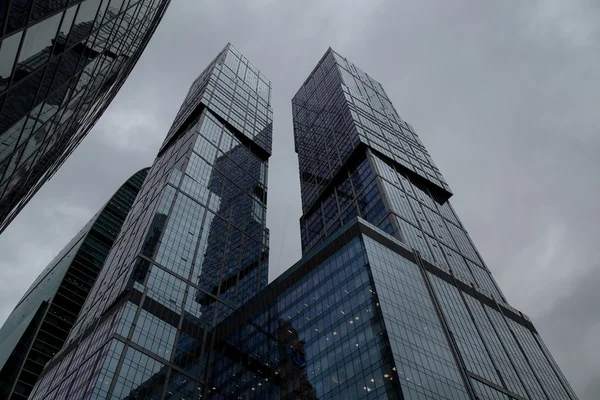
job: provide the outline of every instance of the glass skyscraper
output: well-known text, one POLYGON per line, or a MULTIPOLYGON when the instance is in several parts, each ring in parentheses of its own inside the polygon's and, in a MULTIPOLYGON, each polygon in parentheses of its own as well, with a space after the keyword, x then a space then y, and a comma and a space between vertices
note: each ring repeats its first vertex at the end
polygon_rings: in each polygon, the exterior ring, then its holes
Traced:
POLYGON ((91 0, 77 1, 57 0, 3 0, 0 5, 0 233, 4 230, 37 191, 57 170, 90 130, 114 97, 137 61, 165 12, 170 0, 91 0))
POLYGON ((266 284, 268 236, 265 226, 266 167, 271 148, 270 84, 229 44, 192 85, 106 264, 63 350, 48 364, 32 398, 187 399, 303 399, 508 400, 577 399, 529 318, 509 305, 450 204, 451 191, 412 127, 399 117, 380 84, 329 48, 293 99, 294 136, 299 160, 303 210, 301 221, 303 258, 270 284, 266 284))
POLYGON ((449 202, 452 192, 411 126, 400 118, 380 84, 330 48, 292 100, 295 142, 299 159, 303 212, 301 223, 304 258, 215 328, 216 343, 207 378, 209 398, 354 399, 482 399, 490 400, 527 399, 577 399, 529 318, 509 305, 449 202))
POLYGON ((61 348, 82 307, 85 300, 98 275, 148 172, 147 168, 138 172, 128 179, 101 209, 80 231, 41 273, 18 303, 0 330, 0 399, 27 399, 44 366, 61 348))
POLYGON ((267 169, 272 137, 271 83, 229 43, 193 83, 171 127, 136 201, 62 350, 49 362, 32 394, 33 399, 145 398, 192 399, 202 398, 207 370, 216 339, 213 328, 268 284, 268 232, 266 228, 267 169))
MULTIPOLYGON (((452 192, 411 125, 401 119, 380 84, 330 48, 292 100, 296 149, 299 157, 303 212, 301 220, 303 249, 305 254, 338 236, 341 225, 350 231, 355 217, 359 218, 359 238, 355 253, 365 255, 358 264, 365 263, 378 315, 375 334, 382 332, 385 353, 393 359, 392 373, 386 368, 388 357, 375 362, 371 356, 369 366, 378 372, 357 386, 366 395, 376 388, 392 397, 389 390, 373 387, 387 376, 398 382, 404 399, 476 398, 485 399, 572 399, 576 397, 527 316, 509 305, 448 200, 452 192)), ((328 366, 335 365, 330 375, 342 374, 340 354, 327 359, 328 366)), ((345 386, 322 382, 336 392, 345 390, 345 386)), ((342 269, 351 257, 342 254, 339 264, 342 269)), ((320 340, 332 332, 319 326, 320 340)), ((351 285, 365 284, 362 280, 351 285)))

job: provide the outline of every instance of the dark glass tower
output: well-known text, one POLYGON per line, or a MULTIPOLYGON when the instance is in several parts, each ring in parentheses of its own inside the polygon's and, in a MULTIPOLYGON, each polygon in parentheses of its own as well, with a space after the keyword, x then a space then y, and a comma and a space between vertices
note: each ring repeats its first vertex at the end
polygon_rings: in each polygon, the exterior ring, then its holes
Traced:
POLYGON ((82 229, 42 272, 23 296, 0 330, 0 399, 27 399, 45 364, 59 351, 71 329, 88 294, 95 281, 149 170, 143 169, 132 176, 82 229))
POLYGON ((71 398, 75 399, 138 398, 199 399, 203 394, 208 364, 215 341, 213 329, 239 306, 266 286, 268 278, 268 233, 266 226, 267 165, 271 150, 272 122, 270 82, 229 43, 192 85, 159 152, 150 172, 65 345, 45 369, 32 397, 36 399, 71 398))
POLYGON ((511 399, 577 399, 528 317, 508 304, 448 201, 452 193, 411 126, 398 116, 381 85, 330 48, 293 99, 294 133, 299 160, 303 207, 302 228, 303 259, 214 329, 215 347, 207 379, 209 398, 268 399, 452 399, 506 400, 511 399))
MULTIPOLYGON (((448 200, 452 194, 443 177, 411 126, 401 119, 379 83, 330 49, 313 71, 292 101, 294 120, 295 144, 299 160, 303 214, 301 219, 302 245, 304 253, 321 240, 358 215, 389 233, 402 232, 403 237, 425 254, 431 253, 416 243, 439 239, 438 229, 442 223, 429 210, 438 214, 436 203, 443 209, 443 213, 462 231, 461 225, 453 215, 448 200), (427 217, 433 221, 427 232, 432 238, 416 237, 416 232, 405 221, 418 230, 423 226, 428 228, 427 217), (404 185, 414 190, 405 190, 402 184, 409 178, 418 184, 404 185), (419 201, 427 205, 427 209, 422 210, 419 201), (377 174, 388 179, 374 179, 377 174), (399 168, 402 173, 394 172, 399 168)), ((479 258, 469 241, 461 239, 462 250, 474 261, 479 258)), ((445 239, 451 235, 462 236, 453 227, 445 239)))
POLYGON ((166 10, 169 0, 89 0, 79 1, 55 0, 3 0, 0 5, 0 233, 4 230, 37 191, 57 170, 90 130, 114 97, 136 63, 166 10))
MULTIPOLYGON (((393 358, 394 373, 381 371, 398 380, 405 399, 471 398, 490 399, 575 399, 575 395, 546 348, 528 317, 509 305, 449 202, 451 191, 411 125, 401 119, 379 83, 330 48, 293 99, 294 132, 300 168, 303 214, 301 221, 304 254, 339 233, 340 226, 352 224, 355 216, 360 217, 361 244, 355 246, 365 253, 369 278, 384 328, 386 354, 393 358)), ((364 387, 373 389, 367 380, 364 387)))

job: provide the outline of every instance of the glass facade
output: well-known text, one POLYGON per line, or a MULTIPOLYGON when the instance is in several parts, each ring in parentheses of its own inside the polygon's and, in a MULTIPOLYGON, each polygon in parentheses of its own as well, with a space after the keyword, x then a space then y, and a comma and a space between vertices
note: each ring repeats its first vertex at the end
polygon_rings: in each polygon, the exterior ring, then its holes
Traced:
POLYGON ((358 217, 362 232, 370 232, 361 239, 369 262, 368 266, 379 306, 404 399, 576 399, 575 395, 541 340, 529 318, 509 305, 449 202, 452 192, 411 125, 401 119, 379 83, 333 50, 329 49, 292 100, 296 151, 299 159, 303 212, 300 223, 303 253, 309 254, 321 248, 358 217))
POLYGON ((214 328, 212 357, 208 360, 205 398, 214 399, 404 399, 413 400, 464 399, 517 400, 528 399, 573 399, 577 398, 544 346, 530 321, 507 305, 495 302, 472 287, 459 283, 452 274, 423 259, 418 251, 400 240, 358 217, 329 237, 252 299, 214 328))
POLYGON ((116 94, 140 56, 168 6, 169 0, 4 0, 0 6, 0 233, 8 225, 37 191, 56 171, 86 135, 116 94))
POLYGON ((331 243, 314 256, 303 259, 270 285, 269 289, 258 295, 255 301, 241 308, 238 313, 218 327, 216 333, 218 342, 210 368, 208 398, 221 399, 310 399, 333 398, 343 399, 380 398, 401 399, 399 381, 376 290, 369 266, 368 254, 360 237, 356 235, 345 242, 345 237, 331 243))
MULTIPOLYGON (((395 184, 400 192, 408 192, 417 200, 423 199, 434 212, 440 213, 432 201, 444 204, 452 194, 449 187, 411 125, 402 120, 379 83, 335 52, 329 49, 309 76, 292 101, 296 151, 299 159, 303 213, 301 221, 303 251, 307 251, 324 237, 335 232, 337 228, 358 215, 388 232, 397 231, 399 222, 387 214, 391 201, 398 200, 400 208, 409 199, 397 200, 396 191, 386 197, 387 189, 382 187, 382 176, 395 184), (390 176, 384 174, 389 172, 385 166, 393 171, 390 176), (375 163, 383 165, 379 170, 375 163), (432 195, 435 200, 426 201, 432 195), (406 181, 405 189, 401 181, 406 181)), ((420 228, 413 214, 416 210, 393 209, 395 213, 420 228)), ((457 219, 453 217, 453 222, 460 226, 457 219)), ((452 210, 444 210, 447 214, 452 214, 452 210)))
POLYGON ((272 132, 271 83, 229 43, 192 85, 182 105, 98 279, 63 348, 46 367, 32 397, 36 399, 73 398, 151 398, 188 399, 201 398, 206 382, 207 367, 214 343, 213 328, 268 284, 268 231, 266 227, 267 172, 272 132))
POLYGON ((0 399, 27 399, 44 366, 61 348, 89 292, 95 281, 149 170, 143 169, 132 176, 41 273, 18 303, 0 330, 0 399))
POLYGON ((293 99, 294 135, 299 160, 303 209, 301 221, 303 258, 267 286, 268 231, 265 226, 267 164, 271 149, 270 83, 229 44, 194 82, 162 146, 145 183, 63 349, 50 361, 34 391, 33 398, 152 399, 279 399, 536 400, 577 399, 528 317, 509 305, 450 204, 451 191, 410 125, 400 119, 380 85, 330 48, 293 99))
MULTIPOLYGON (((568 399, 576 397, 543 345, 529 320, 506 305, 495 303, 468 286, 457 284, 454 277, 421 257, 413 248, 362 219, 355 218, 219 324, 209 334, 214 345, 206 369, 205 398, 216 399, 369 399, 568 399)), ((159 371, 142 385, 145 389, 162 376, 159 371)), ((171 393, 187 399, 183 391, 171 393)))

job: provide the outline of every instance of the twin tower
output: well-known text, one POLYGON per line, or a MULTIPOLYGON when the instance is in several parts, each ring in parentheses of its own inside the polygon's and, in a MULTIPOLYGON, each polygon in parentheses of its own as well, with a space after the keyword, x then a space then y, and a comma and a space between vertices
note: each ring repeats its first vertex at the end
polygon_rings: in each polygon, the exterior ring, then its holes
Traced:
POLYGON ((400 118, 380 84, 330 48, 292 99, 295 146, 299 161, 303 214, 300 220, 303 258, 268 285, 269 232, 266 226, 268 160, 272 149, 271 83, 244 56, 228 44, 193 83, 151 168, 136 174, 139 184, 127 186, 129 202, 116 203, 112 208, 130 210, 119 215, 103 210, 102 225, 97 217, 79 236, 78 243, 89 243, 84 258, 78 256, 82 248, 71 244, 68 257, 58 257, 43 273, 56 272, 51 288, 37 281, 19 304, 29 304, 1 334, 4 367, 0 376, 10 398, 53 399, 472 399, 577 399, 528 317, 509 305, 449 202, 452 192, 411 125, 400 118))

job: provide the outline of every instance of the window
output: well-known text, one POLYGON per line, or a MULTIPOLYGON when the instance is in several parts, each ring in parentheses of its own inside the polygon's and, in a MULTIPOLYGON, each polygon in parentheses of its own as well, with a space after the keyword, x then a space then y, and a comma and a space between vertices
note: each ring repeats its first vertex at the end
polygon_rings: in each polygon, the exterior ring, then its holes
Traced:
POLYGON ((18 61, 21 63, 29 64, 27 60, 36 54, 35 65, 30 67, 36 67, 40 65, 48 59, 50 55, 50 48, 57 34, 62 15, 62 13, 59 13, 30 27, 26 31, 25 38, 20 51, 18 61), (46 54, 42 56, 43 51, 46 50, 46 54))
POLYGON ((22 32, 19 32, 9 37, 4 39, 0 44, 0 90, 4 89, 8 86, 14 65, 20 41, 22 36, 22 32))

